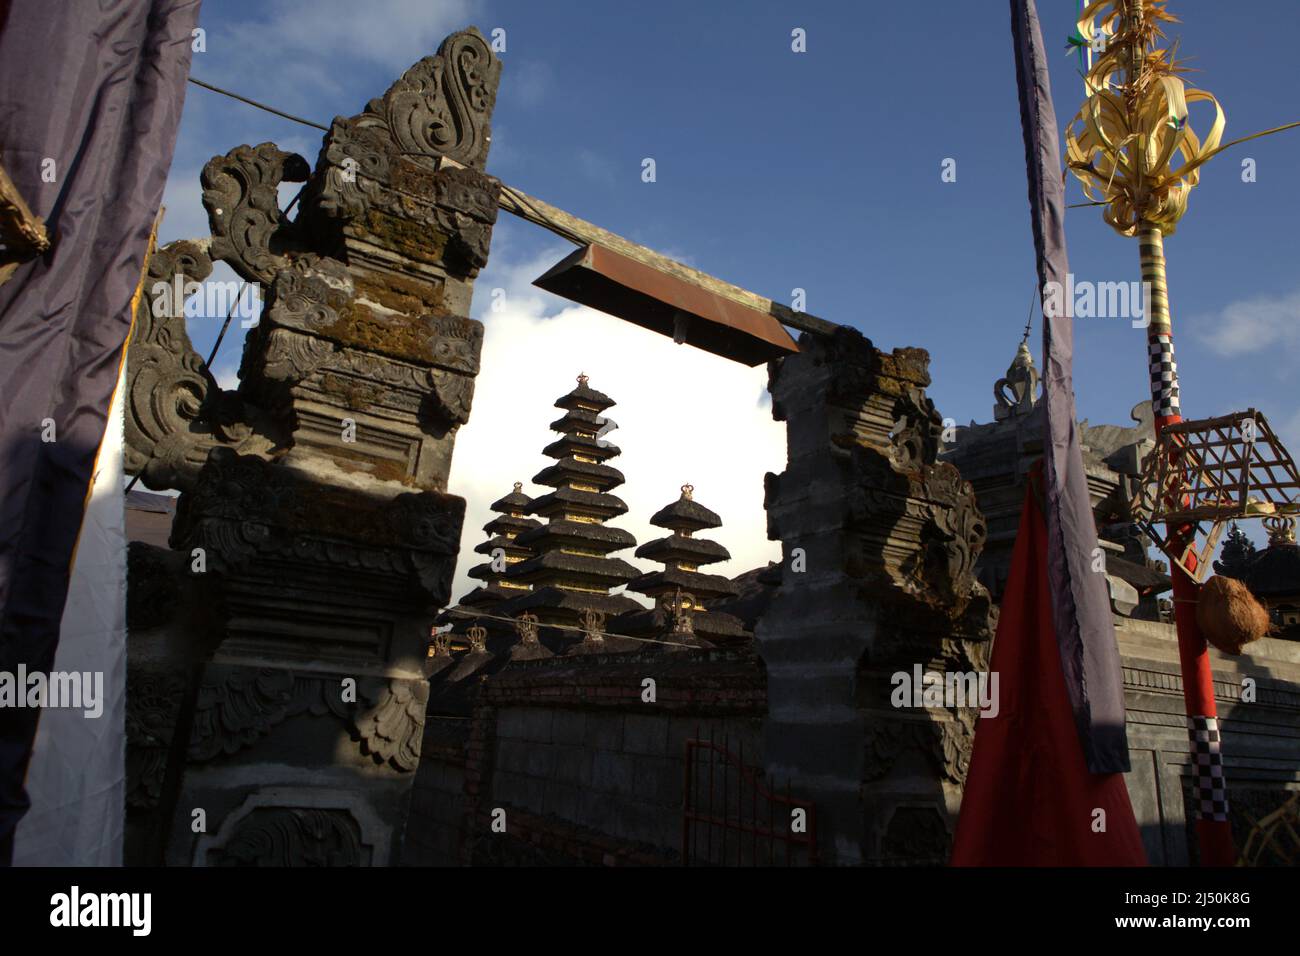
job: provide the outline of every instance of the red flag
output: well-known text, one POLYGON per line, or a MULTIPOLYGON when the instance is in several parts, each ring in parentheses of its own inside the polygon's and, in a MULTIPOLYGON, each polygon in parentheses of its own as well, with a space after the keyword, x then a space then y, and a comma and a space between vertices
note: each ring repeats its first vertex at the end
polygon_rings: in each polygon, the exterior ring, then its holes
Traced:
POLYGON ((1047 562, 1048 538, 1041 495, 1041 461, 1030 473, 989 669, 999 675, 998 715, 979 719, 952 855, 953 866, 1144 866, 1147 860, 1122 773, 1089 773, 1068 694, 1055 635, 1047 562))

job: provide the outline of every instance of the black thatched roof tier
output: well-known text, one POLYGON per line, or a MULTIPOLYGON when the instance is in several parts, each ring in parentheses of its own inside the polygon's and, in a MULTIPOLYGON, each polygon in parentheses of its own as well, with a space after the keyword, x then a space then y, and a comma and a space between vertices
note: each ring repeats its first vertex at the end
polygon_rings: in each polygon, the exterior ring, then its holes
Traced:
POLYGON ((474 552, 490 556, 498 548, 504 550, 507 555, 532 554, 532 549, 519 543, 517 539, 508 537, 504 535, 499 535, 488 539, 475 546, 474 552))
POLYGON ((541 522, 533 518, 521 518, 508 514, 503 514, 496 516, 482 527, 485 532, 493 536, 511 533, 521 533, 540 526, 541 522))
POLYGON ((1251 559, 1244 572, 1243 581, 1252 593, 1261 598, 1277 598, 1300 595, 1300 545, 1286 543, 1273 543, 1259 552, 1251 559))
POLYGON ((627 584, 630 589, 653 597, 666 593, 673 593, 679 590, 693 595, 701 602, 735 594, 736 586, 725 576, 686 571, 670 567, 635 578, 627 584))
POLYGON ((590 515, 604 521, 627 512, 627 505, 619 498, 611 494, 580 491, 575 489, 562 487, 535 500, 532 506, 532 513, 545 516, 558 515, 570 512, 590 515))
POLYGON ((699 643, 704 645, 734 643, 749 640, 752 636, 739 619, 728 614, 697 610, 692 613, 691 619, 695 640, 672 633, 673 624, 670 613, 662 607, 626 613, 617 619, 611 629, 619 633, 637 637, 651 637, 670 642, 699 643))
POLYGON ((490 506, 491 510, 500 514, 507 515, 514 513, 527 514, 528 508, 532 501, 531 497, 521 491, 522 483, 516 483, 513 491, 494 502, 490 506))
POLYGON ((728 613, 740 619, 748 629, 752 630, 765 612, 781 583, 781 566, 774 562, 764 567, 756 568, 735 577, 731 581, 737 588, 737 595, 709 602, 710 609, 722 613, 728 613))
POLYGON ((605 440, 578 435, 566 435, 543 448, 543 454, 551 458, 559 459, 578 456, 604 461, 621 455, 621 449, 616 445, 605 440))
POLYGON ((622 613, 644 607, 633 599, 625 596, 568 591, 558 587, 546 586, 537 588, 499 605, 494 613, 515 617, 526 611, 537 614, 542 624, 567 623, 576 624, 583 610, 593 610, 606 615, 606 627, 612 631, 612 626, 608 623, 622 613))
POLYGON ((595 587, 611 588, 624 584, 638 575, 638 569, 621 559, 574 554, 558 550, 550 550, 526 561, 510 566, 506 576, 509 581, 523 583, 558 583, 558 579, 581 581, 595 587))
POLYGON ((637 544, 635 537, 627 530, 600 524, 556 519, 518 536, 517 543, 537 551, 566 546, 596 550, 606 553, 622 550, 637 544))
POLYGON ((625 479, 622 472, 612 467, 598 463, 582 461, 573 457, 561 458, 554 464, 548 466, 531 479, 537 484, 550 487, 558 487, 573 483, 589 484, 604 492, 623 484, 625 479))
POLYGON ((550 424, 551 430, 568 434, 581 434, 594 436, 606 423, 605 419, 595 413, 579 409, 566 411, 565 415, 550 424))
MULTIPOLYGON (((488 610, 483 606, 494 604, 518 595, 525 592, 517 588, 509 588, 497 582, 493 582, 472 589, 459 600, 458 607, 488 610)), ((443 613, 437 623, 455 623, 462 619, 460 615, 443 613), (441 620, 444 616, 447 620, 441 620)), ((470 577, 483 577, 483 575, 475 574, 476 568, 467 572, 470 577)))
POLYGON ((684 493, 681 498, 657 512, 650 520, 651 524, 676 531, 694 531, 720 527, 722 523, 720 517, 712 511, 698 504, 684 493))
POLYGON ((596 412, 602 411, 615 405, 615 401, 603 393, 591 388, 587 383, 585 376, 580 376, 578 386, 570 392, 560 398, 554 403, 556 407, 568 410, 592 410, 596 412))
POLYGON ((683 562, 701 565, 729 560, 730 555, 727 549, 714 541, 674 534, 673 535, 648 542, 637 549, 634 556, 666 564, 683 562))
POLYGON ((494 571, 490 562, 478 565, 471 568, 466 572, 467 576, 490 583, 500 581, 507 577, 509 568, 514 565, 507 564, 507 572, 502 572, 494 571))

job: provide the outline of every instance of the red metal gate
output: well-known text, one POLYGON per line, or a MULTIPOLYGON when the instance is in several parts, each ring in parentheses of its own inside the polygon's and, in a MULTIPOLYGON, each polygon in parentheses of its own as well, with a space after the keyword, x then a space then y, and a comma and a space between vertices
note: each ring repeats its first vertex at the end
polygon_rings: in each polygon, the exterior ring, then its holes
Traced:
POLYGON ((684 865, 747 866, 785 866, 818 865, 815 804, 792 796, 787 782, 783 795, 767 787, 762 769, 745 765, 742 741, 736 754, 730 748, 729 737, 700 739, 698 729, 696 738, 686 741, 683 811, 682 861, 684 865))

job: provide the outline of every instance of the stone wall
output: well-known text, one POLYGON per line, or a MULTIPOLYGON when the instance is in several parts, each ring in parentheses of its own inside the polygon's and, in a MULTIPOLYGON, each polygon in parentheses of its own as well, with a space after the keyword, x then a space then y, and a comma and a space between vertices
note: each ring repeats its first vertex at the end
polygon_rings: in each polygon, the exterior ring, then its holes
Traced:
POLYGON ((665 864, 680 862, 686 740, 697 737, 725 742, 751 764, 761 764, 761 730, 766 694, 762 665, 750 655, 737 652, 650 653, 590 655, 515 663, 481 683, 471 719, 466 722, 464 760, 452 750, 439 748, 426 752, 416 784, 403 862, 449 863, 453 838, 459 849, 459 862, 481 865, 534 863, 665 864), (457 779, 463 781, 461 794, 452 793, 457 779))
POLYGON ((459 717, 430 717, 425 724, 421 762, 414 781, 400 864, 410 866, 454 866, 460 863, 467 800, 465 792, 465 769, 471 720, 459 717))
MULTIPOLYGON (((1124 675, 1132 771, 1125 777, 1151 865, 1185 866, 1195 862, 1192 795, 1193 770, 1190 766, 1176 633, 1172 625, 1120 619, 1117 630, 1124 675)), ((1216 698, 1223 732, 1223 748, 1234 838, 1239 852, 1246 848, 1252 826, 1300 789, 1300 643, 1267 638, 1250 645, 1241 657, 1229 657, 1210 649, 1216 698), (1253 694, 1243 693, 1247 677, 1255 682, 1253 694)))

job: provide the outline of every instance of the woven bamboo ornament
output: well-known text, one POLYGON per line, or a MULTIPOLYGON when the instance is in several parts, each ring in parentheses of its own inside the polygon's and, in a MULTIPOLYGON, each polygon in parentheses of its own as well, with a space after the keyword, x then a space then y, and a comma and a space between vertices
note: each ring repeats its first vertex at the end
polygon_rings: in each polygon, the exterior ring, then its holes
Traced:
POLYGON ((1076 26, 1085 44, 1099 52, 1085 78, 1087 98, 1066 133, 1067 165, 1093 204, 1104 206, 1103 219, 1123 236, 1136 236, 1146 227, 1157 227, 1163 235, 1172 235, 1186 210, 1191 189, 1199 183, 1200 167, 1231 146, 1300 125, 1292 123, 1223 143, 1226 121, 1223 109, 1211 93, 1185 85, 1173 50, 1157 47, 1165 37, 1161 25, 1179 21, 1165 9, 1165 0, 1098 0, 1086 6, 1076 26), (1190 123, 1189 104, 1203 103, 1213 109, 1213 119, 1204 140, 1199 137, 1190 123))

